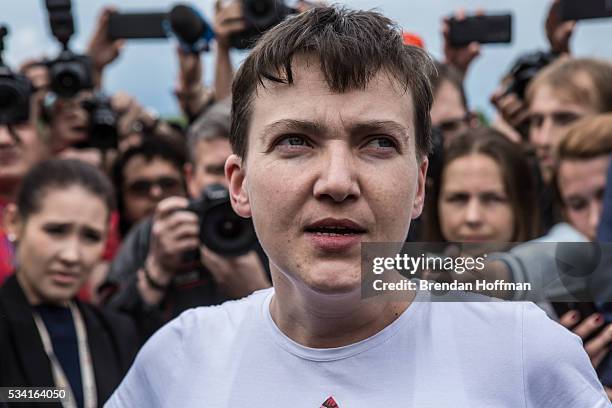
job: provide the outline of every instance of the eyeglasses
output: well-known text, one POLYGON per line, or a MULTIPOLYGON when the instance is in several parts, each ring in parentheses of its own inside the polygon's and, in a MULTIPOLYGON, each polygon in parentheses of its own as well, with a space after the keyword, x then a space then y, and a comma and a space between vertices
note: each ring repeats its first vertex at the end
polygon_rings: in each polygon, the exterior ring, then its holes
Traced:
POLYGON ((462 117, 450 119, 441 122, 436 126, 444 133, 455 132, 459 130, 461 126, 468 123, 471 118, 471 116, 469 113, 462 117))
POLYGON ((127 186, 127 190, 130 194, 141 197, 147 197, 151 195, 151 191, 154 186, 158 187, 161 191, 162 195, 166 196, 178 194, 182 191, 182 184, 179 179, 171 177, 159 177, 158 179, 154 180, 141 179, 134 181, 127 186))

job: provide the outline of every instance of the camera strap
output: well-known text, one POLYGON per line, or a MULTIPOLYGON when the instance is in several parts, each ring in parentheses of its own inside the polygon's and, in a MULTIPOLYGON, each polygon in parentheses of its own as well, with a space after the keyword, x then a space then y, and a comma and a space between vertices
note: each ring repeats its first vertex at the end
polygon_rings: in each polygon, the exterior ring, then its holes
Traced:
MULTIPOLYGON (((91 355, 88 344, 87 335, 83 318, 80 312, 74 303, 70 301, 69 305, 76 331, 81 377, 83 389, 84 408, 93 408, 97 407, 97 393, 91 355)), ((76 402, 72 388, 62 367, 54 351, 49 333, 43 321, 38 312, 33 311, 33 317, 39 333, 45 352, 50 360, 55 387, 66 390, 66 398, 61 401, 63 408, 77 408, 76 402)))

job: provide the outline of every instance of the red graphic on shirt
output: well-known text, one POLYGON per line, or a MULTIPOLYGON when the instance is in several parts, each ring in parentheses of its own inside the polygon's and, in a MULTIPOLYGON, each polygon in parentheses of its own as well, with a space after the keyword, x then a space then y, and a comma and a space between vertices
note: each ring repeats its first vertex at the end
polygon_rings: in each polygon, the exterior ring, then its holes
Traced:
POLYGON ((339 408, 338 404, 336 402, 332 396, 330 396, 321 406, 320 408, 339 408))

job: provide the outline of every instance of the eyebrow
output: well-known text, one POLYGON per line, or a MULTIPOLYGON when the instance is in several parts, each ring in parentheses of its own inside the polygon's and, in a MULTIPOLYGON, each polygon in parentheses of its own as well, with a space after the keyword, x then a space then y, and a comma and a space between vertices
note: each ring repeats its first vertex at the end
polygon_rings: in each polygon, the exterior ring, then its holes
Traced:
MULTIPOLYGON (((316 121, 311 121, 288 119, 283 119, 267 125, 264 129, 263 137, 271 133, 276 133, 286 131, 320 135, 329 133, 328 129, 323 123, 316 121)), ((391 132, 408 136, 408 129, 404 126, 397 122, 389 120, 374 120, 357 123, 352 125, 347 129, 350 134, 361 134, 383 132, 391 132)))

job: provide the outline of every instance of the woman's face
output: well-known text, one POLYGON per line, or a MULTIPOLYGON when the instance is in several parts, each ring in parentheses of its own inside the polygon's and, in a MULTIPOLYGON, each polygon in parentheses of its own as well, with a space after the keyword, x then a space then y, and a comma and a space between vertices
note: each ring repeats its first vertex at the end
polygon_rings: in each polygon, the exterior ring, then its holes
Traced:
POLYGON ((15 226, 18 240, 17 255, 18 268, 17 277, 31 304, 37 304, 42 302, 64 304, 75 295, 101 257, 104 247, 107 231, 107 221, 109 212, 103 200, 80 186, 75 185, 67 188, 53 188, 41 195, 39 210, 24 220, 16 219, 15 226))
POLYGON ((510 242, 514 235, 514 215, 504 185, 501 170, 495 161, 488 156, 481 154, 472 154, 455 159, 445 167, 442 177, 442 182, 438 207, 441 231, 443 236, 447 241, 456 242, 510 242))

